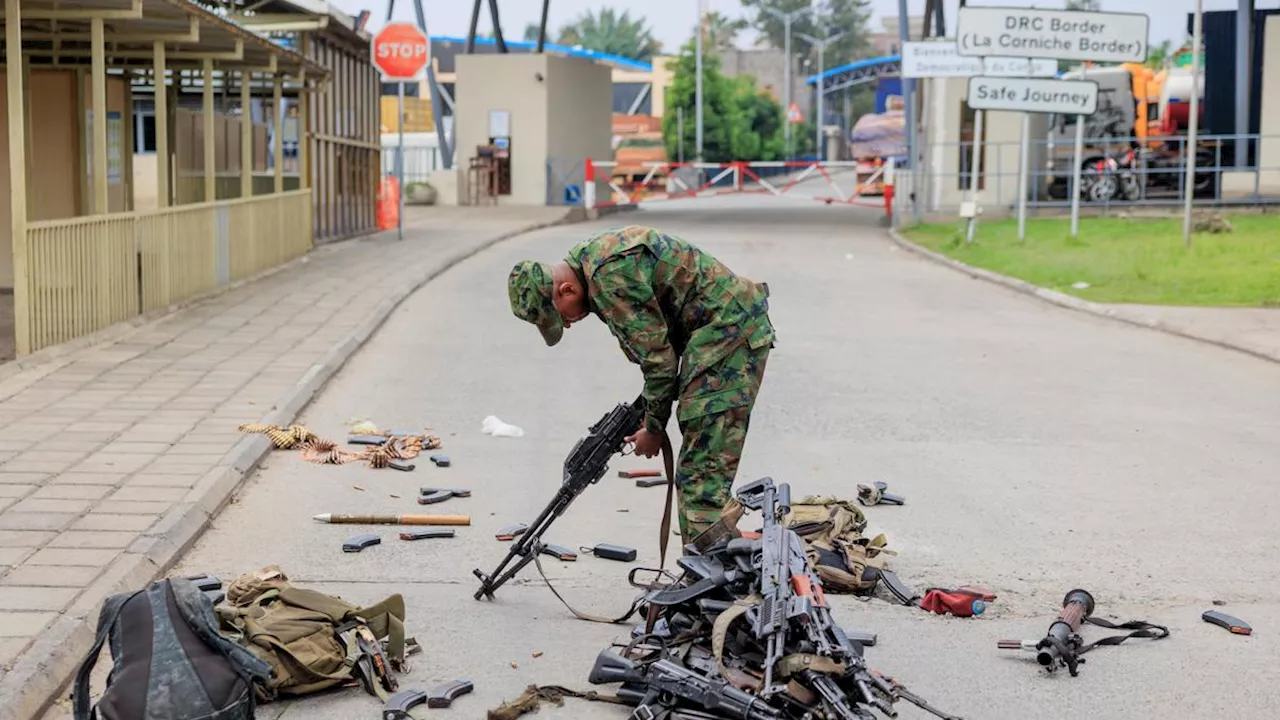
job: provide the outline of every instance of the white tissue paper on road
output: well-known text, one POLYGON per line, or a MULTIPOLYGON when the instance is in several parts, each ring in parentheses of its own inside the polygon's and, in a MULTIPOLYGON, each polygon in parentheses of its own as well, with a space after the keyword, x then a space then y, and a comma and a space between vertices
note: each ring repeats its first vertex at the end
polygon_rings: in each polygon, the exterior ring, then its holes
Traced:
POLYGON ((503 422, 495 416, 491 415, 485 418, 482 422, 482 432, 495 437, 521 437, 525 434, 520 427, 503 422))

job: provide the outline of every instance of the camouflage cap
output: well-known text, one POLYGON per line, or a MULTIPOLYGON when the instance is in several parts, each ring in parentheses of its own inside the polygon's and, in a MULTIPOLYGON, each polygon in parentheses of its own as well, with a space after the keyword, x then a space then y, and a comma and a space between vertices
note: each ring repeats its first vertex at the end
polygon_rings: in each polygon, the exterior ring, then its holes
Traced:
POLYGON ((552 301, 552 266, 546 263, 531 261, 522 261, 515 266, 509 275, 508 286, 511 309, 515 316, 537 326, 548 346, 553 346, 561 339, 563 332, 563 322, 552 301))

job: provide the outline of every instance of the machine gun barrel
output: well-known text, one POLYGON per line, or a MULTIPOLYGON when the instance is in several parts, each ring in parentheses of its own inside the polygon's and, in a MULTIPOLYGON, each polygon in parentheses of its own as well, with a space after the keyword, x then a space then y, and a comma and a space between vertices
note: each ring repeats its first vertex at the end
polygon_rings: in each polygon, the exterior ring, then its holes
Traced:
POLYGON ((555 496, 529 528, 511 547, 506 556, 492 573, 486 574, 476 567, 472 573, 482 582, 474 596, 476 600, 486 597, 492 601, 494 592, 537 557, 543 546, 542 536, 551 525, 588 486, 598 481, 604 474, 613 455, 622 451, 626 438, 635 433, 642 423, 646 406, 642 395, 630 404, 620 404, 591 426, 587 434, 576 443, 564 462, 562 483, 555 496))

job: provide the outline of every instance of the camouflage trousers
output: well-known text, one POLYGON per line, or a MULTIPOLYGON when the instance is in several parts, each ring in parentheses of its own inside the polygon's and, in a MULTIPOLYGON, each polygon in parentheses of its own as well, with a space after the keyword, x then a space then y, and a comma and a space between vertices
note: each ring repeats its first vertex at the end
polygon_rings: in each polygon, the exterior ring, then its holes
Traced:
POLYGON ((720 362, 686 383, 677 412, 682 442, 676 470, 678 521, 684 545, 716 522, 731 496, 731 491, 747 435, 752 409, 761 385, 770 347, 753 350, 744 344, 720 362))

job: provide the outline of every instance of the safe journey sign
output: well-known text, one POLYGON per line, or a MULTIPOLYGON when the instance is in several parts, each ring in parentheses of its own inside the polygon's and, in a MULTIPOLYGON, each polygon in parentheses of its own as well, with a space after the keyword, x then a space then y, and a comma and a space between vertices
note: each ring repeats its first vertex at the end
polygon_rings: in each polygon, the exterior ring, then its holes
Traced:
POLYGON ((1026 78, 972 77, 968 85, 967 102, 971 108, 980 110, 1013 111, 1078 115, 1091 115, 1096 112, 1099 92, 1098 83, 1090 81, 1026 78))
POLYGON ((964 56, 1006 56, 1104 62, 1146 62, 1150 18, 1143 14, 1040 10, 1023 8, 983 7, 961 7, 959 11, 957 34, 958 52, 964 56))

